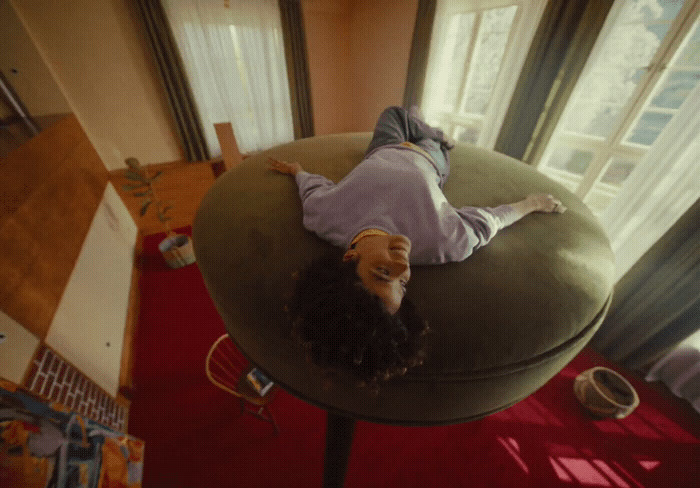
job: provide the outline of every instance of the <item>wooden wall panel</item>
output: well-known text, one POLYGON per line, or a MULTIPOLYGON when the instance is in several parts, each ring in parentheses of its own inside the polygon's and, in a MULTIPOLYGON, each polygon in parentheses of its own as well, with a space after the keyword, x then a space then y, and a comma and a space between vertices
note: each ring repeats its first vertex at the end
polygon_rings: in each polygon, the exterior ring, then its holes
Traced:
POLYGON ((24 144, 12 152, 0 162, 0 171, 2 199, 0 199, 0 223, 16 211, 44 181, 50 180, 51 176, 62 167, 62 163, 80 142, 81 130, 79 123, 73 116, 68 116, 60 122, 60 126, 51 128, 41 133, 34 139, 24 144))
POLYGON ((107 170, 75 117, 70 115, 38 135, 0 161, 0 279, 0 309, 29 330, 40 339, 44 339, 103 194, 108 178, 107 170))

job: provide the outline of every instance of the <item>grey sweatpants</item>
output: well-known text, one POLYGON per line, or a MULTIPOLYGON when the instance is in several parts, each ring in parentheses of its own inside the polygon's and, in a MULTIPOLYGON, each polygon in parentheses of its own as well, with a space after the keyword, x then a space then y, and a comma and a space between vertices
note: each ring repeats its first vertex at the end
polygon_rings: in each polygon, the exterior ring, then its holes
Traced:
POLYGON ((433 159, 437 166, 436 170, 440 178, 440 185, 441 189, 447 180, 450 168, 448 147, 443 141, 443 132, 439 129, 430 126, 422 120, 412 115, 402 107, 393 106, 384 110, 378 119, 372 139, 366 152, 366 155, 381 146, 392 144, 399 144, 407 141, 415 144, 426 151, 433 159))

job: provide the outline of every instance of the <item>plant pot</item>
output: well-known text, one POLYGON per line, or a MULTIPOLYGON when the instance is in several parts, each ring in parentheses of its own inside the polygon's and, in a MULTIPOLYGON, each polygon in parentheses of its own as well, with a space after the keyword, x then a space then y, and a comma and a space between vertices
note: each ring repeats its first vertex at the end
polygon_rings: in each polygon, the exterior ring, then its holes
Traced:
POLYGON ((577 376, 574 382, 574 393, 583 406, 594 416, 600 418, 606 417, 623 418, 630 414, 639 404, 639 398, 633 386, 620 374, 608 368, 602 367, 594 367, 583 372, 577 376))
POLYGON ((188 235, 178 234, 170 234, 159 244, 159 248, 166 262, 170 268, 179 268, 194 263, 196 260, 193 249, 191 240, 188 235))

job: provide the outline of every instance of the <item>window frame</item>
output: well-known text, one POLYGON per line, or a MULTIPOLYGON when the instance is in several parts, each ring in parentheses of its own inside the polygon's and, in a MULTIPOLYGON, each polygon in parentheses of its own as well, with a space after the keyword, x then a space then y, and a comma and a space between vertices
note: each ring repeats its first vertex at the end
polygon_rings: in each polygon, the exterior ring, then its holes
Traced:
POLYGON ((538 26, 547 4, 547 0, 470 0, 460 1, 438 0, 436 8, 428 58, 428 65, 422 97, 422 107, 428 121, 437 124, 450 136, 455 136, 457 127, 478 127, 479 134, 475 144, 493 150, 519 78, 538 26), (504 53, 489 101, 483 114, 462 114, 461 110, 467 96, 466 89, 468 85, 470 73, 469 64, 475 52, 474 47, 478 38, 480 21, 484 11, 516 5, 517 8, 504 49, 504 53), (452 16, 473 12, 477 14, 472 29, 468 52, 465 61, 465 68, 458 90, 456 110, 449 115, 442 112, 433 112, 428 101, 430 87, 435 86, 438 75, 437 71, 441 49, 445 44, 449 23, 452 16))
MULTIPOLYGON (((653 56, 642 77, 625 104, 621 105, 620 116, 616 117, 613 130, 606 138, 566 132, 563 128, 567 111, 571 109, 569 104, 576 101, 571 97, 565 102, 566 106, 547 140, 542 142, 544 149, 539 156, 530 163, 544 173, 563 184, 590 206, 594 213, 601 214, 605 207, 591 205, 596 198, 613 199, 619 190, 620 186, 601 181, 614 158, 621 158, 638 162, 651 147, 626 140, 652 100, 656 90, 661 86, 671 69, 667 69, 674 57, 684 46, 684 42, 700 18, 700 0, 686 0, 681 8, 653 56), (556 143, 566 141, 565 147, 573 149, 593 152, 593 158, 582 175, 545 165, 549 160, 552 152, 563 146, 556 143)), ((624 4, 624 0, 617 0, 611 9, 582 72, 576 81, 576 85, 583 80, 595 64, 607 37, 617 22, 617 18, 624 4)), ((679 109, 668 109, 675 113, 679 109)), ((575 85, 572 94, 578 89, 575 85)))

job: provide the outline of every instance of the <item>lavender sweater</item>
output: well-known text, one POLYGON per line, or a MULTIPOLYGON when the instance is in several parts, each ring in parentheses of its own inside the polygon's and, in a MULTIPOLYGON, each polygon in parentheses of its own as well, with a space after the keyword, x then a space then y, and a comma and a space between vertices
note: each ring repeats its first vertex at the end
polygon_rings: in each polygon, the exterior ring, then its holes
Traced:
POLYGON ((300 171, 295 177, 303 207, 303 223, 305 228, 337 246, 347 249, 352 239, 362 230, 374 228, 393 234, 403 234, 413 242, 410 257, 411 264, 434 264, 464 260, 476 249, 488 243, 498 230, 517 221, 521 217, 509 204, 496 207, 470 207, 454 208, 448 202, 438 184, 438 175, 431 161, 422 154, 407 147, 390 145, 382 147, 370 154, 344 178, 337 184, 320 175, 300 171))

